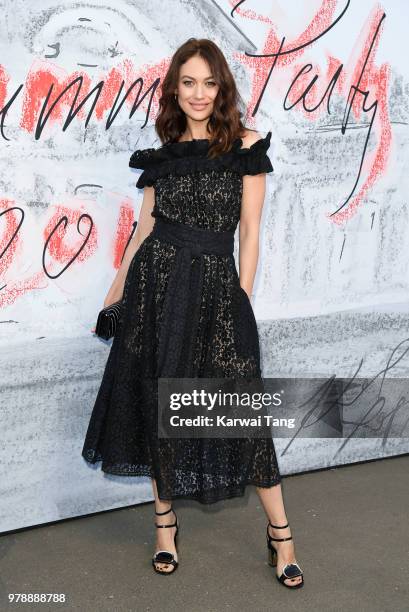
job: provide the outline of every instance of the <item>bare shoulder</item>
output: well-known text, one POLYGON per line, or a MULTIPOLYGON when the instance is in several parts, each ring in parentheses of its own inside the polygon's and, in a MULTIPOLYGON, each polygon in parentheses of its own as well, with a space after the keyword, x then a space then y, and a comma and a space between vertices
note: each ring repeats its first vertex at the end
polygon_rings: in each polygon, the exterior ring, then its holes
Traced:
POLYGON ((256 142, 262 138, 262 137, 258 131, 254 130, 246 129, 243 138, 242 136, 242 141, 243 143, 242 148, 248 148, 256 142))

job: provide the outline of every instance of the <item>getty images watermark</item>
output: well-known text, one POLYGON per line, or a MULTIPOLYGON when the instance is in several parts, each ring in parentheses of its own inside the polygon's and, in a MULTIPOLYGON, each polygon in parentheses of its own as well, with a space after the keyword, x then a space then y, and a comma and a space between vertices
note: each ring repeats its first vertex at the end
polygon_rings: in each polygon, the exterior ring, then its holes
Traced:
POLYGON ((159 393, 158 398, 158 437, 190 438, 195 437, 217 438, 232 437, 271 437, 271 428, 275 426, 294 428, 296 419, 274 416, 274 409, 282 405, 282 399, 278 390, 272 394, 264 389, 261 379, 185 379, 160 379, 158 386, 159 393))
POLYGON ((399 438, 408 436, 409 422, 409 379, 383 379, 382 382, 364 378, 342 379, 332 378, 250 378, 158 378, 157 429, 159 438, 260 438, 283 437, 343 438, 356 437, 399 438))

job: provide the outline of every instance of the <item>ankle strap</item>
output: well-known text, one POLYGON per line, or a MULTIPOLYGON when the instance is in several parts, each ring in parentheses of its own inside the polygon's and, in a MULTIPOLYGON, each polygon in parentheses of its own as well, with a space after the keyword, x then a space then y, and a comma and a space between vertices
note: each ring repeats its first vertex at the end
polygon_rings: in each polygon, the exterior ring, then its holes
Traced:
POLYGON ((166 511, 162 512, 156 512, 155 510, 155 514, 158 515, 164 515, 172 511, 173 508, 172 507, 170 508, 166 511))
POLYGON ((267 528, 267 535, 268 541, 286 541, 291 540, 293 539, 292 535, 288 537, 282 538, 275 538, 270 535, 268 529, 269 524, 271 527, 279 529, 288 527, 289 526, 288 523, 284 526, 276 526, 269 522, 267 528))
POLYGON ((158 528, 167 528, 174 527, 176 526, 177 528, 177 522, 167 525, 158 525, 155 521, 155 526, 158 528))
POLYGON ((270 541, 285 541, 292 540, 293 538, 292 536, 285 538, 275 538, 271 537, 267 532, 267 536, 270 541))

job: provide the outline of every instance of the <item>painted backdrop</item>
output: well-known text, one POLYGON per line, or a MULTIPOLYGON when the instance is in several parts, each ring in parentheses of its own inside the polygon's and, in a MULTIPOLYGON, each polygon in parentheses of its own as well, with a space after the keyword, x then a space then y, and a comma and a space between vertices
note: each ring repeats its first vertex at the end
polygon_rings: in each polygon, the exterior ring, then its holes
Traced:
MULTIPOLYGON (((254 288, 253 305, 259 327, 264 376, 369 376, 407 377, 409 329, 409 236, 407 155, 408 129, 408 67, 403 47, 409 10, 405 0, 370 0, 246 1, 118 0, 114 3, 53 0, 3 0, 0 27, 0 228, 1 460, 0 531, 154 499, 149 480, 108 476, 86 465, 79 453, 110 345, 92 336, 90 331, 120 262, 124 247, 139 213, 143 193, 134 187, 139 173, 127 167, 133 149, 160 145, 153 128, 160 85, 174 50, 190 36, 210 38, 223 48, 245 103, 244 123, 262 134, 273 131, 270 153, 275 172, 268 176, 259 265, 254 288)), ((345 441, 327 436, 275 441, 283 474, 409 452, 407 433, 398 437, 356 438, 345 441)))

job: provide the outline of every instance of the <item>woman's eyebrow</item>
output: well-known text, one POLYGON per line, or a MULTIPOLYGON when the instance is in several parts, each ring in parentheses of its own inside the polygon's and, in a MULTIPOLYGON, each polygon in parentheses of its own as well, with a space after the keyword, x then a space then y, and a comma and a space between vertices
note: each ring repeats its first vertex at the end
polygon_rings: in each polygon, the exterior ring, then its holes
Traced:
MULTIPOLYGON (((194 77, 192 77, 188 75, 182 75, 181 78, 183 78, 187 77, 193 79, 191 80, 195 80, 194 77)), ((204 78, 203 80, 206 80, 210 78, 214 78, 213 77, 212 75, 209 76, 204 78)))

